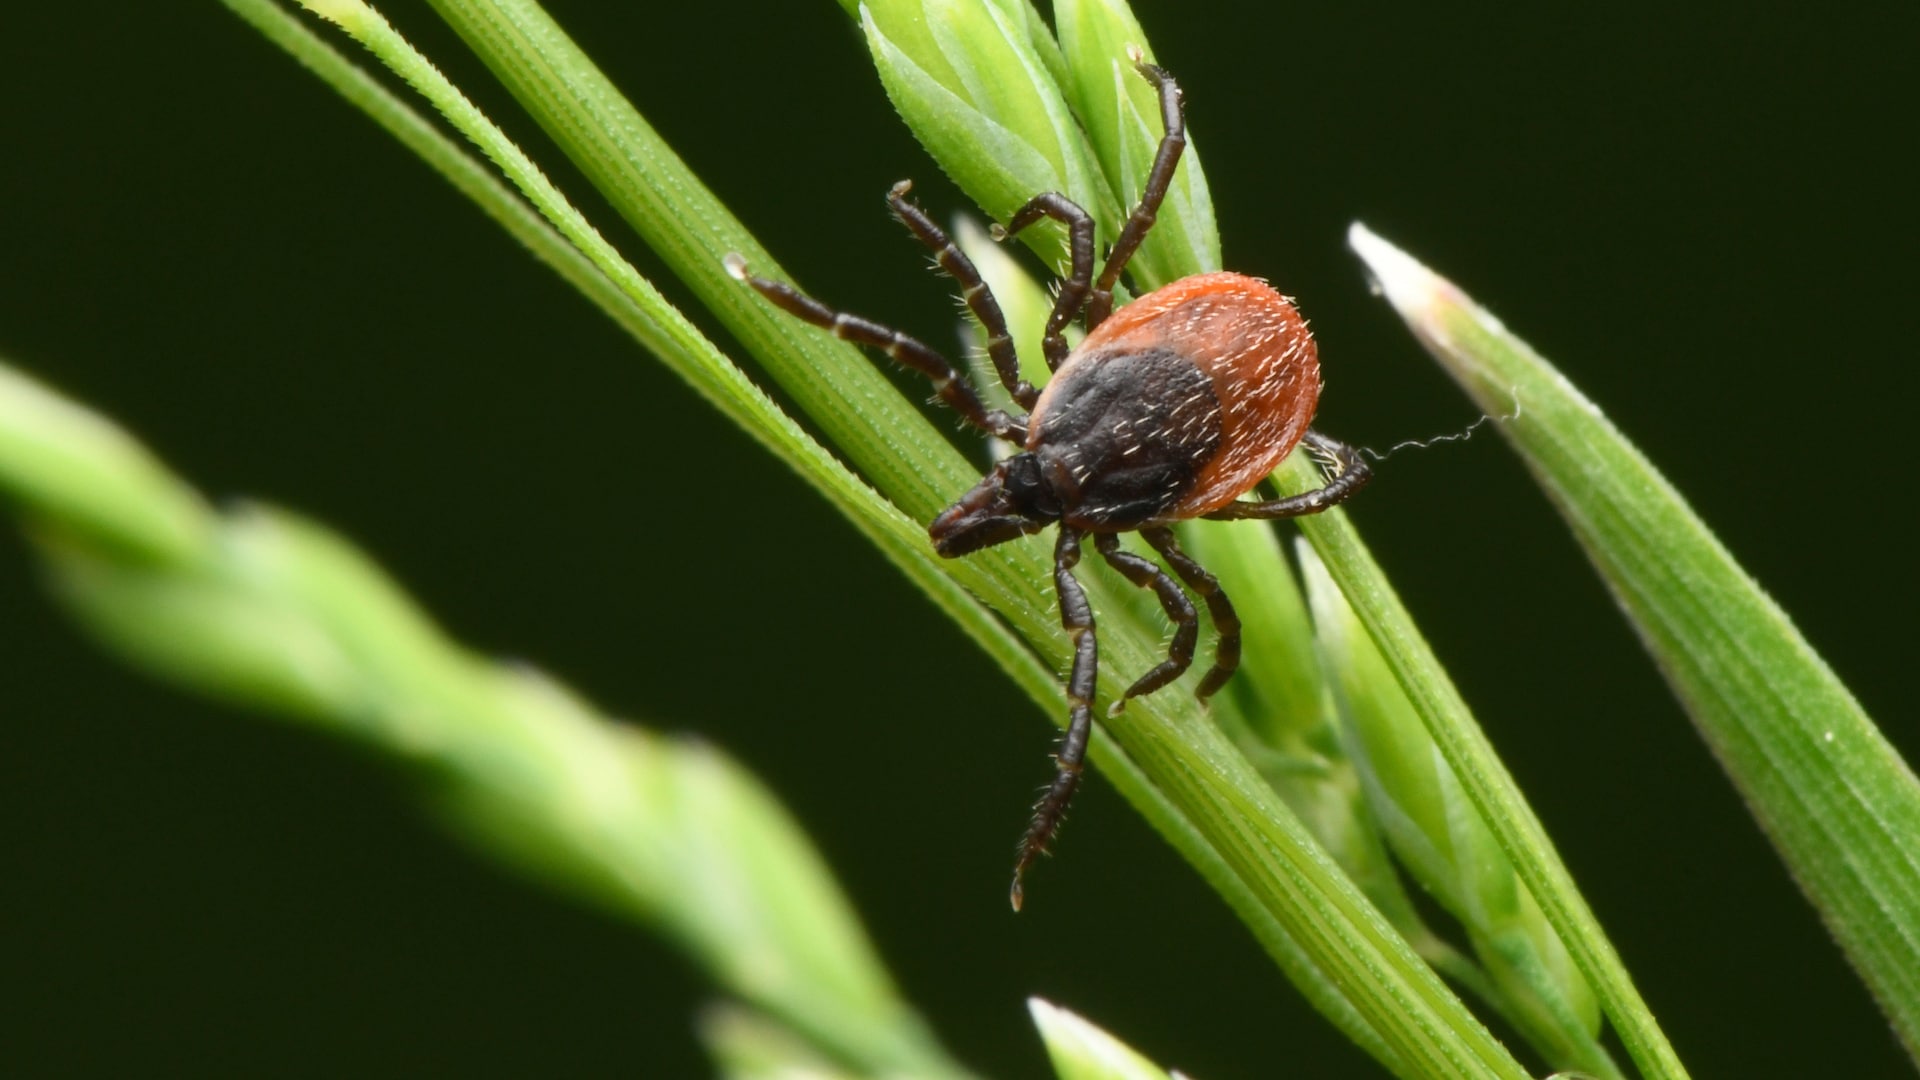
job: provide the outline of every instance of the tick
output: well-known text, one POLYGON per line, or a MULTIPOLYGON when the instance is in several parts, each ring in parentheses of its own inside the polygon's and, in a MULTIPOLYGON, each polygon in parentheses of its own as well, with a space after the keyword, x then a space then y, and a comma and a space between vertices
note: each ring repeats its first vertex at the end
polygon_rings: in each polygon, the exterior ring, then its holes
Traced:
POLYGON ((1084 209, 1059 193, 1037 194, 992 234, 1001 241, 1047 217, 1067 228, 1071 263, 1045 326, 1042 348, 1051 376, 1043 390, 1022 379, 1004 313, 971 261, 908 195, 910 182, 897 183, 887 197, 892 210, 956 283, 985 336, 986 353, 1020 413, 990 408, 947 359, 928 345, 889 327, 828 307, 788 285, 753 275, 738 253, 724 259, 728 271, 782 309, 845 340, 871 347, 932 379, 938 398, 969 424, 1018 448, 929 525, 933 548, 944 557, 961 556, 1058 525, 1053 564, 1059 611, 1074 652, 1066 687, 1070 719, 1055 754, 1056 775, 1039 799, 1018 849, 1010 900, 1021 907, 1023 873, 1054 839, 1082 773, 1091 730, 1098 664, 1094 613, 1074 573, 1087 537, 1097 553, 1133 585, 1153 591, 1175 630, 1165 659, 1126 688, 1109 713, 1180 678, 1193 662, 1198 633, 1196 606, 1165 568, 1120 547, 1119 534, 1135 530, 1209 610, 1217 635, 1214 663, 1194 691, 1203 703, 1227 682, 1240 662, 1240 623, 1217 579, 1180 550, 1170 526, 1185 519, 1276 519, 1317 513, 1350 497, 1370 480, 1370 470, 1355 449, 1310 429, 1321 389, 1316 347, 1294 303, 1258 279, 1223 271, 1179 279, 1114 311, 1113 290, 1156 219, 1185 146, 1182 94, 1171 75, 1134 54, 1135 67, 1157 90, 1165 129, 1142 193, 1095 278, 1095 222, 1084 209), (1301 442, 1335 471, 1324 488, 1268 501, 1241 501, 1301 442), (1084 317, 1086 336, 1070 350, 1063 332, 1076 317, 1084 317))

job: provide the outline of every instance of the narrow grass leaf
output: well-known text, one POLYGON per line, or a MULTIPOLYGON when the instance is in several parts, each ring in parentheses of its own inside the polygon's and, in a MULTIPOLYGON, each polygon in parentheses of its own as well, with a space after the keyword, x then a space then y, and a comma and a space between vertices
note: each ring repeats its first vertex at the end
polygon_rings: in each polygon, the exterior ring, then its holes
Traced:
MULTIPOLYGON (((1685 1077, 1686 1073, 1540 823, 1378 565, 1340 508, 1299 520, 1299 526, 1381 652, 1435 742, 1600 999, 1638 1067, 1647 1079, 1685 1077)), ((1320 483, 1314 468, 1297 453, 1275 474, 1282 491, 1303 491, 1320 483)))
MULTIPOLYGON (((1141 27, 1127 6, 1117 0, 1056 0, 1055 17, 1070 76, 1066 89, 1124 213, 1137 200, 1163 131, 1158 94, 1135 70, 1128 50, 1139 48, 1150 63, 1155 57, 1141 27)), ((1190 139, 1157 222, 1129 268, 1146 288, 1157 287, 1187 275, 1221 269, 1220 241, 1213 206, 1196 146, 1190 139)))
POLYGON ((1745 572, 1674 488, 1566 378, 1459 289, 1358 224, 1349 240, 1422 344, 1489 414, 1521 413, 1500 427, 1569 525, 1762 827, 1888 1016, 1911 1056, 1920 1062, 1920 781, 1785 614, 1745 572))
POLYGON ((1335 672, 1351 755, 1395 853, 1430 894, 1463 925, 1497 991, 1491 1000, 1555 1067, 1581 1070, 1603 1078, 1621 1075, 1599 1042, 1600 1014, 1593 994, 1441 756, 1387 664, 1309 546, 1301 544, 1301 565, 1314 612, 1315 635, 1335 672))
MULTIPOLYGON (((1003 222, 1035 193, 1057 190, 1088 209, 1111 237, 1120 213, 1055 78, 1028 37, 1028 25, 986 0, 887 0, 863 7, 860 18, 876 68, 895 108, 942 168, 990 217, 1003 222)), ((1022 238, 1056 268, 1066 264, 1065 231, 1048 221, 1022 233, 1022 238)))
POLYGON ((1058 1080, 1169 1080, 1180 1075, 1161 1068, 1107 1032, 1078 1015, 1038 998, 1030 998, 1029 1011, 1045 1044, 1058 1080))

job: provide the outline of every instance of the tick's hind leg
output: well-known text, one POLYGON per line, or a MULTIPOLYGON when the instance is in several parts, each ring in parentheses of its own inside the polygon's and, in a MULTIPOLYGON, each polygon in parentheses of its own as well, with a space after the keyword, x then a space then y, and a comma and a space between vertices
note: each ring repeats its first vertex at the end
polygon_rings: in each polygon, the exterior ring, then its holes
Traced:
POLYGON ((1095 534, 1095 546, 1104 559, 1137 587, 1153 589, 1167 615, 1175 624, 1175 632, 1168 650, 1168 657, 1136 681, 1110 708, 1109 715, 1116 715, 1123 710, 1128 699, 1153 692, 1176 680, 1188 670, 1194 657, 1198 628, 1197 614, 1191 601, 1167 573, 1148 559, 1123 550, 1115 533, 1095 534))
POLYGON ((1018 445, 1024 443, 1026 428, 1024 419, 1016 419, 1001 409, 987 409, 973 388, 941 353, 911 336, 865 318, 831 308, 787 284, 754 275, 740 254, 728 253, 722 261, 729 275, 747 284, 781 309, 842 339, 881 350, 899 364, 922 373, 932 381, 938 398, 974 427, 1018 445))
POLYGON ((1233 502, 1204 516, 1211 520, 1269 519, 1304 516, 1321 512, 1347 499, 1366 485, 1372 477, 1371 469, 1356 448, 1309 429, 1301 441, 1314 456, 1338 469, 1322 488, 1284 498, 1259 502, 1233 502))
POLYGON ((1141 529, 1142 538, 1158 552, 1187 585, 1207 603, 1215 628, 1217 639, 1214 664, 1195 691, 1195 696, 1204 702, 1223 687, 1238 667, 1241 654, 1241 624, 1231 602, 1215 577, 1198 564, 1179 547, 1171 529, 1164 527, 1141 529))
POLYGON ((1097 673, 1097 645, 1093 613, 1084 591, 1071 572, 1080 559, 1080 534, 1063 523, 1056 546, 1054 575, 1063 626, 1074 642, 1074 654, 1066 691, 1071 709, 1068 726, 1055 754, 1057 773, 1034 808, 1031 822, 1019 845, 1010 898, 1015 911, 1023 905, 1022 877, 1026 869, 1049 848, 1080 780, 1092 727, 1091 704, 1095 693, 1097 673))

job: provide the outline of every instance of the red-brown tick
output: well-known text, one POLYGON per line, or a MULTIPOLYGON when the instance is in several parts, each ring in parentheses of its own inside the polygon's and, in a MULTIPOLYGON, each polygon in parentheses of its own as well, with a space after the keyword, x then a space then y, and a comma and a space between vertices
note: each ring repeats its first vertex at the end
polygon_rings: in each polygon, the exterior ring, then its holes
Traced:
POLYGON ((1003 240, 1045 217, 1064 225, 1071 239, 1071 262, 1044 330, 1042 348, 1052 378, 1042 391, 1022 379, 1004 314, 973 263, 897 184, 888 195, 890 207, 955 282, 985 335, 986 351, 1008 393, 1026 415, 988 408, 943 355, 899 331, 826 306, 784 284, 753 275, 737 253, 724 259, 728 271, 784 310, 849 341, 876 348, 932 380, 939 398, 969 424, 1020 447, 931 523, 929 533, 940 556, 960 556, 1059 524, 1053 570, 1062 622, 1075 647, 1067 686, 1070 720, 1055 755, 1057 773, 1035 807, 1017 855, 1011 899, 1020 908, 1023 873, 1052 841, 1080 779, 1091 729, 1097 670, 1096 620, 1074 571, 1086 535, 1103 558, 1135 586, 1152 589, 1175 628, 1167 658, 1132 684, 1110 709, 1169 684, 1190 668, 1198 634, 1197 609, 1164 569, 1119 547, 1118 534, 1136 530, 1209 609, 1218 637, 1214 664, 1194 691, 1203 702, 1224 685, 1240 662, 1240 622, 1216 579, 1180 550, 1169 524, 1186 519, 1274 519, 1317 513, 1346 499, 1367 482, 1371 472, 1355 449, 1310 429, 1321 387, 1315 345, 1294 304, 1260 280, 1228 272, 1194 275, 1151 292, 1114 312, 1112 290, 1155 221, 1186 143, 1181 93, 1170 74, 1134 55, 1135 67, 1158 91, 1165 131, 1140 198, 1094 279, 1094 221, 1084 209, 1057 192, 1034 196, 993 237, 1003 240), (1336 471, 1323 488, 1271 501, 1240 501, 1301 442, 1336 471), (1081 314, 1088 333, 1071 351, 1062 333, 1081 314))

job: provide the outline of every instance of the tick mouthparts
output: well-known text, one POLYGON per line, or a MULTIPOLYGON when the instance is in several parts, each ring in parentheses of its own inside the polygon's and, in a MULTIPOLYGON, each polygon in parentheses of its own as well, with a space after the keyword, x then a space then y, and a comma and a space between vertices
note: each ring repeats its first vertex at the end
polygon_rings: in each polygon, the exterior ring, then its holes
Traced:
POLYGON ((1059 516, 1048 495, 1040 486, 1038 464, 1031 454, 1021 454, 1000 463, 950 507, 940 513, 929 526, 929 534, 937 553, 944 557, 956 557, 1037 532, 1059 516))

